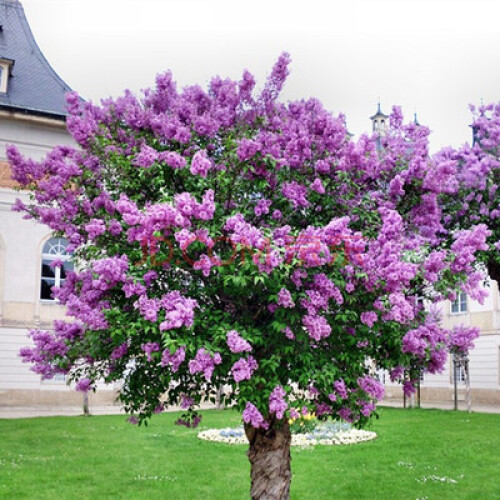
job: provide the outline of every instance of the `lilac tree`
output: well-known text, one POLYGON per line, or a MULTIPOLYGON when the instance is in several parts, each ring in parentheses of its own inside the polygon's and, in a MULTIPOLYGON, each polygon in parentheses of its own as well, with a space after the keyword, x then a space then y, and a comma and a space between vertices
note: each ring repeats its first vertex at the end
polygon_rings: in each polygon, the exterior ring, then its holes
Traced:
POLYGON ((259 95, 254 90, 254 78, 246 71, 239 82, 214 77, 206 91, 196 85, 178 91, 170 73, 157 76, 156 87, 139 99, 130 94, 94 105, 69 94, 68 128, 81 148, 57 147, 40 163, 22 158, 14 147, 7 150, 16 181, 33 191, 33 203, 27 207, 19 201, 16 208, 68 239, 77 267, 55 294, 73 320, 55 322, 53 332, 32 331, 34 347, 23 349, 22 356, 44 377, 66 372, 82 391, 91 389, 98 380, 123 381, 120 397, 133 422, 141 423, 169 405, 178 404, 187 410, 178 423, 193 427, 201 420, 195 408, 223 385, 223 400, 241 410, 249 445, 252 498, 288 499, 291 478, 289 418, 305 408, 322 418, 343 419, 361 426, 367 422, 385 391, 373 370, 388 369, 395 380, 409 373, 404 389, 412 392, 414 379, 422 370, 439 371, 445 362, 449 345, 469 344, 477 332, 460 330, 460 339, 442 327, 423 307, 420 299, 439 300, 461 287, 480 299, 478 276, 472 267, 476 250, 485 250, 489 232, 484 224, 447 234, 435 189, 426 183, 432 169, 427 147, 427 128, 404 125, 397 107, 391 116, 391 128, 381 150, 376 139, 364 136, 356 142, 349 139, 342 116, 334 117, 313 99, 283 104, 277 100, 288 73, 289 57, 283 53, 259 95))
POLYGON ((473 131, 474 139, 472 146, 467 144, 456 150, 448 147, 433 157, 434 166, 429 177, 439 195, 439 207, 445 214, 443 224, 450 234, 461 228, 470 228, 479 224, 486 224, 490 231, 487 240, 487 248, 480 250, 477 256, 493 279, 500 283, 500 201, 500 193, 499 189, 500 175, 500 104, 470 107, 475 116, 471 126, 473 131), (442 182, 444 186, 438 187, 442 182))

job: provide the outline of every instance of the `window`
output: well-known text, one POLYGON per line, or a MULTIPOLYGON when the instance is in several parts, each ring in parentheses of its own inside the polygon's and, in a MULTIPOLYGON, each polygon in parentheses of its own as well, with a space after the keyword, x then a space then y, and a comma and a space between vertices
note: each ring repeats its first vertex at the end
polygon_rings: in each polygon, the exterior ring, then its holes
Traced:
POLYGON ((9 78, 14 61, 9 59, 0 59, 0 93, 7 93, 8 89, 8 84, 9 78))
POLYGON ((466 377, 466 369, 465 364, 460 363, 455 365, 455 374, 457 382, 458 383, 465 383, 466 377))
POLYGON ((44 300, 54 300, 52 293, 52 287, 56 286, 60 287, 65 280, 67 271, 73 270, 73 264, 70 259, 70 255, 66 252, 67 242, 64 238, 52 238, 46 242, 42 250, 41 277, 40 298, 44 300))
POLYGON ((452 354, 450 360, 451 360, 450 367, 450 373, 451 383, 455 383, 454 382, 456 378, 457 384, 462 384, 466 382, 468 366, 469 362, 467 356, 456 354, 452 354))
POLYGON ((459 292, 457 295, 456 299, 451 303, 451 313, 454 314, 463 313, 467 312, 467 295, 463 292, 459 292))
POLYGON ((379 382, 385 385, 386 381, 386 371, 383 369, 378 369, 376 375, 379 382))

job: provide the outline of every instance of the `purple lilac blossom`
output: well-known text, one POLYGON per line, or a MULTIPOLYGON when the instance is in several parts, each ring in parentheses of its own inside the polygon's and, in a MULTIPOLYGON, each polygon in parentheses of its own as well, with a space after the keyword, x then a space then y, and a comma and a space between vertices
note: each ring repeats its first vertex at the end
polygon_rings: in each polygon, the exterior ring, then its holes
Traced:
POLYGON ((233 364, 231 370, 232 375, 236 383, 246 380, 250 380, 254 371, 258 368, 258 364, 252 356, 248 356, 247 358, 241 358, 233 364))
POLYGON ((124 342, 118 346, 113 349, 110 356, 111 360, 117 360, 122 358, 126 355, 128 351, 128 347, 129 347, 127 342, 124 342))
POLYGON ((142 344, 141 343, 141 348, 146 354, 147 359, 150 363, 153 359, 152 358, 152 353, 160 351, 160 345, 156 342, 150 342, 142 344))
POLYGON ((248 401, 242 415, 244 423, 249 424, 256 429, 260 428, 264 429, 268 429, 269 423, 265 421, 264 417, 262 415, 259 411, 256 406, 249 402, 248 401))
POLYGON ((191 163, 190 172, 194 175, 199 175, 202 177, 206 177, 208 173, 212 166, 211 160, 209 159, 205 150, 199 150, 194 156, 191 163))
POLYGON ((248 352, 252 352, 252 347, 246 340, 242 338, 236 330, 230 330, 227 335, 227 344, 229 348, 232 353, 248 352))
POLYGON ((360 388, 365 392, 374 398, 374 399, 379 400, 383 399, 385 394, 385 390, 384 385, 372 378, 368 376, 358 378, 357 382, 360 388))
POLYGON ((186 349, 185 346, 180 346, 172 355, 169 349, 165 349, 162 354, 161 363, 161 367, 170 366, 172 373, 176 373, 179 369, 181 364, 184 362, 186 349))
POLYGON ((86 378, 81 378, 77 383, 74 390, 82 392, 87 392, 91 390, 92 388, 92 383, 90 379, 86 378))
POLYGON ((189 370, 191 374, 195 374, 203 371, 204 376, 207 381, 210 381, 214 370, 215 370, 215 366, 221 364, 222 361, 219 353, 214 353, 213 357, 208 351, 203 348, 199 348, 197 352, 195 358, 189 362, 189 370))
POLYGON ((295 307, 295 304, 290 293, 287 289, 283 288, 279 291, 278 295, 278 299, 277 304, 285 308, 291 308, 295 307))
POLYGON ((181 398, 180 407, 183 409, 187 409, 193 406, 195 402, 193 398, 191 397, 186 396, 185 394, 181 394, 181 398))
POLYGON ((270 413, 275 413, 277 419, 280 420, 284 417, 284 413, 288 407, 288 405, 285 400, 286 393, 282 386, 276 386, 270 395, 269 400, 269 409, 270 413))
POLYGON ((348 395, 347 389, 345 383, 342 379, 341 379, 334 382, 334 388, 339 398, 343 399, 347 399, 348 395))

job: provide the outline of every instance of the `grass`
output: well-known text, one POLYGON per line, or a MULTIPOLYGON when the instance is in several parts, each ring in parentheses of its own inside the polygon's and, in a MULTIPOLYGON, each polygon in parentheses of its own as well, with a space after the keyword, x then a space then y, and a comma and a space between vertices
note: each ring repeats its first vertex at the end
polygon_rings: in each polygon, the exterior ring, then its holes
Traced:
MULTIPOLYGON (((205 442, 196 438, 197 431, 173 425, 178 414, 163 414, 153 418, 149 426, 138 428, 127 423, 124 416, 76 417, 59 417, 11 420, 0 420, 0 499, 139 499, 200 500, 249 499, 249 466, 245 453, 247 447, 205 442)), ((371 429, 379 433, 376 441, 341 447, 321 447, 292 450, 292 499, 350 499, 421 499, 500 499, 500 415, 494 415, 434 410, 407 410, 382 408, 379 421, 374 421, 371 429)), ((238 426, 240 416, 232 411, 206 411, 200 428, 238 426)))

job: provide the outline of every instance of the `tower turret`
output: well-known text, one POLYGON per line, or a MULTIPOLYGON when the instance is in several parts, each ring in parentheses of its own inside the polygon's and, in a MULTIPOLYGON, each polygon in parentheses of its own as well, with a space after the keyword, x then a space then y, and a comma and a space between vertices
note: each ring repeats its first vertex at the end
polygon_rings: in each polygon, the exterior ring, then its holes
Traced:
POLYGON ((388 120, 389 116, 385 114, 381 111, 381 106, 379 101, 377 107, 377 112, 373 116, 369 117, 372 122, 372 132, 377 134, 381 137, 386 136, 387 130, 388 120))

